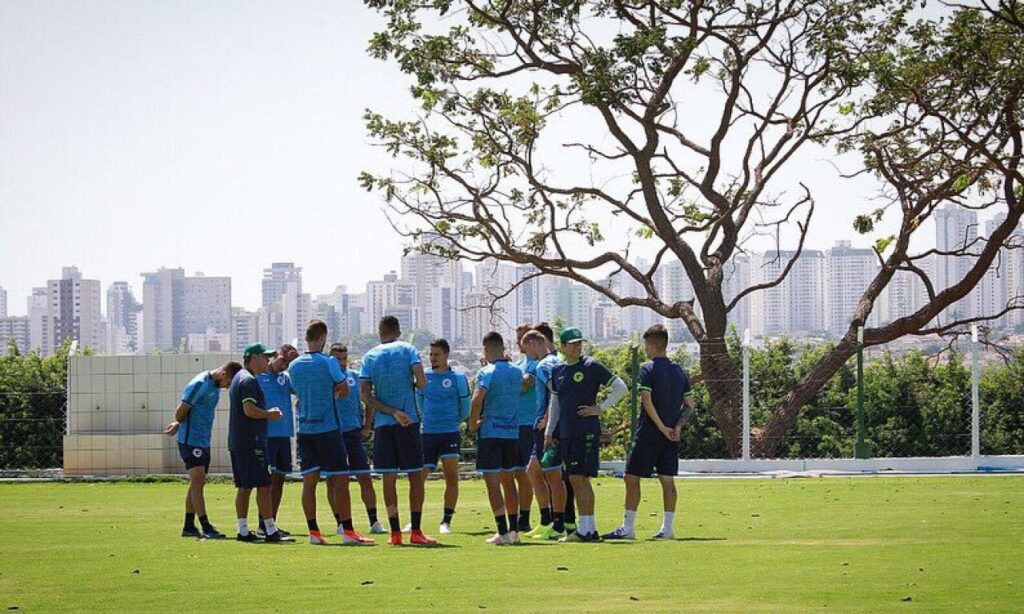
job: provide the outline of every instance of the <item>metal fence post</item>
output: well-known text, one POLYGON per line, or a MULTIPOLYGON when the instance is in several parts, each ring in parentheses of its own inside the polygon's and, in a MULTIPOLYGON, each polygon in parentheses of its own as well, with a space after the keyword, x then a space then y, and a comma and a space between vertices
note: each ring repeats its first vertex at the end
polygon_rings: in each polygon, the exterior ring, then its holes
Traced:
POLYGON ((750 346, 751 342, 750 329, 744 330, 744 337, 742 349, 742 360, 743 364, 742 379, 742 460, 746 461, 750 460, 750 357, 750 346))
POLYGON ((864 409, 864 372, 863 374, 864 326, 859 326, 857 336, 857 345, 856 349, 857 359, 857 409, 856 407, 857 429, 854 456, 858 459, 865 459, 870 458, 870 451, 866 442, 866 429, 864 409))
POLYGON ((971 381, 972 403, 971 426, 971 452, 972 458, 977 459, 980 457, 980 404, 979 385, 978 326, 972 323, 971 332, 971 381))
POLYGON ((638 392, 639 368, 639 348, 635 345, 631 345, 630 350, 630 399, 629 403, 630 411, 630 424, 625 446, 627 457, 631 451, 632 443, 637 426, 639 393, 638 392))

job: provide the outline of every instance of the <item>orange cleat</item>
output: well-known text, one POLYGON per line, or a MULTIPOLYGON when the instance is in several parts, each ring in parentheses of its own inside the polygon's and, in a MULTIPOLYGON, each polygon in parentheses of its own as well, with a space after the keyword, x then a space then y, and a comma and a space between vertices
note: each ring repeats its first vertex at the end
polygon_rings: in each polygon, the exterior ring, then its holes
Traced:
POLYGON ((315 545, 329 545, 329 543, 320 531, 309 531, 309 543, 315 545))
POLYGON ((366 537, 354 530, 347 530, 343 532, 343 545, 370 546, 375 545, 375 540, 366 537))
POLYGON ((421 545, 428 546, 437 545, 437 540, 425 534, 420 530, 413 530, 410 535, 410 543, 414 545, 421 545))
POLYGON ((403 544, 403 537, 401 531, 392 531, 389 538, 387 542, 390 545, 398 546, 403 544))

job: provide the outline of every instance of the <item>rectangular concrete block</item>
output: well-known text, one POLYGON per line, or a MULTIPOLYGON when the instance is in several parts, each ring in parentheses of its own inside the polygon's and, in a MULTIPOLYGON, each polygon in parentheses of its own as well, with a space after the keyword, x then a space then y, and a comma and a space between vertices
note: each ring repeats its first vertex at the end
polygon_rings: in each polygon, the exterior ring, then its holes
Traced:
POLYGON ((148 374, 136 372, 132 376, 132 391, 137 393, 146 392, 148 385, 148 374))
POLYGON ((134 371, 134 357, 130 356, 120 356, 116 358, 117 362, 117 373, 122 374, 132 374, 134 371))

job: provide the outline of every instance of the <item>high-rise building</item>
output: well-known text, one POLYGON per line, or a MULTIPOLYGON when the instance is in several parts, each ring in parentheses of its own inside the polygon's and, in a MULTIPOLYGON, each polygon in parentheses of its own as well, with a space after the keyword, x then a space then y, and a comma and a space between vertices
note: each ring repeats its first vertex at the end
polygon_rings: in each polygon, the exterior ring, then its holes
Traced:
POLYGON ((8 313, 7 300, 8 299, 6 290, 2 287, 0 287, 0 318, 4 318, 8 317, 8 313))
MULTIPOLYGON (((835 246, 828 250, 825 262, 825 272, 827 283, 823 283, 825 291, 825 323, 829 332, 840 336, 846 333, 850 325, 852 316, 863 294, 880 269, 877 256, 872 249, 853 248, 850 241, 841 240, 836 242, 835 246)), ((866 323, 869 327, 878 323, 878 309, 873 309, 866 323)))
POLYGON ((107 353, 112 354, 136 354, 141 348, 138 321, 143 305, 136 300, 128 283, 124 281, 116 281, 109 286, 106 294, 107 302, 107 334, 108 338, 107 353))
MULTIPOLYGON (((751 257, 744 253, 737 253, 723 268, 722 292, 726 306, 737 296, 752 285, 751 257)), ((728 324, 733 325, 738 335, 742 338, 745 330, 752 328, 752 305, 754 301, 749 293, 741 299, 727 316, 728 324)))
POLYGON ((62 268, 62 279, 48 280, 47 284, 49 307, 54 329, 53 346, 51 351, 69 339, 78 341, 80 348, 92 348, 99 351, 105 350, 105 339, 101 325, 101 293, 99 280, 84 279, 76 266, 62 268))
POLYGON ((296 267, 290 262, 278 262, 263 270, 262 291, 262 307, 267 307, 280 302, 288 287, 289 282, 298 284, 296 294, 302 294, 302 286, 301 267, 296 267))
MULTIPOLYGON (((401 257, 401 282, 415 286, 416 306, 420 319, 419 328, 429 331, 436 336, 454 337, 457 317, 460 307, 459 301, 462 267, 460 262, 433 254, 414 250, 401 257)), ((421 245, 440 244, 446 240, 433 235, 428 235, 421 239, 421 245)))
MULTIPOLYGON (((691 281, 681 262, 677 259, 666 256, 655 273, 653 278, 662 301, 669 305, 673 305, 680 302, 693 301, 694 309, 700 312, 700 306, 694 299, 695 297, 691 281)), ((670 341, 678 342, 688 337, 688 331, 684 322, 678 318, 664 318, 662 323, 668 330, 670 341)))
MULTIPOLYGON (((776 285, 753 294, 752 311, 752 328, 755 333, 772 336, 777 335, 799 336, 821 334, 824 330, 824 281, 825 270, 824 255, 821 251, 804 249, 783 280, 776 285)), ((776 281, 797 252, 785 250, 767 252, 759 256, 758 272, 755 283, 767 283, 776 281)))
MULTIPOLYGON (((276 303, 266 307, 261 307, 256 313, 257 322, 256 333, 256 339, 264 343, 269 347, 278 347, 285 342, 285 330, 283 324, 283 317, 282 308, 280 303, 276 303)), ((291 344, 291 338, 286 341, 291 344)))
POLYGON ((31 344, 31 331, 30 320, 28 316, 16 317, 6 317, 0 317, 0 356, 8 354, 8 345, 12 340, 20 354, 25 354, 30 350, 31 344))
POLYGON ((30 349, 36 351, 42 356, 47 356, 52 353, 54 345, 54 326, 49 304, 49 292, 47 287, 38 287, 33 289, 32 293, 27 302, 27 310, 30 328, 30 349))
POLYGON ((286 284, 284 293, 281 298, 282 319, 283 333, 284 337, 283 342, 292 344, 300 351, 305 351, 306 347, 305 340, 305 331, 311 318, 312 308, 311 295, 301 292, 301 282, 291 281, 286 284))
MULTIPOLYGON (((934 283, 936 292, 940 292, 956 284, 966 276, 976 261, 976 254, 984 247, 978 240, 978 221, 976 212, 953 204, 935 210, 934 215, 936 227, 936 248, 939 253, 936 257, 934 283), (962 250, 963 254, 949 254, 962 250)), ((975 298, 970 294, 948 307, 939 322, 945 324, 955 320, 973 317, 976 310, 975 298)))
POLYGON ((231 335, 233 351, 238 352, 242 352, 246 345, 259 341, 257 333, 258 327, 258 313, 247 311, 241 307, 232 307, 232 333, 231 335))
POLYGON ((186 277, 182 268, 172 269, 161 268, 156 273, 143 273, 143 353, 150 353, 157 350, 172 352, 185 348, 188 334, 220 334, 231 335, 233 327, 231 311, 231 277, 207 277, 199 273, 192 277, 186 277))
POLYGON ((419 325, 419 316, 416 297, 416 285, 400 281, 396 273, 392 271, 385 275, 383 280, 375 280, 367 283, 366 302, 367 321, 366 326, 370 327, 371 331, 375 332, 379 321, 385 315, 393 315, 398 318, 403 330, 407 332, 417 329, 419 325))
POLYGON ((508 263, 495 260, 486 260, 478 264, 475 268, 475 292, 484 294, 488 297, 487 306, 489 313, 488 319, 491 323, 491 329, 498 332, 507 338, 511 338, 516 327, 521 323, 517 308, 516 284, 520 279, 520 273, 517 266, 508 263))

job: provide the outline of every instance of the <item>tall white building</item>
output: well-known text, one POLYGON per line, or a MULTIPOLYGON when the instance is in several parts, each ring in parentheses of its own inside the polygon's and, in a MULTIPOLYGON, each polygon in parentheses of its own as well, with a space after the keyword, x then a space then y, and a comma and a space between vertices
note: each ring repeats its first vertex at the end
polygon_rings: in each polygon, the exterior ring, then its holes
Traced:
POLYGON ((401 257, 401 282, 415 286, 416 307, 420 320, 417 327, 428 331, 437 336, 454 339, 458 332, 458 318, 460 313, 461 279, 462 267, 460 262, 435 255, 413 251, 401 257))
MULTIPOLYGON (((825 311, 824 321, 829 332, 835 335, 844 335, 849 328, 852 316, 863 294, 880 269, 877 256, 873 250, 862 248, 853 248, 850 241, 840 240, 828 251, 825 260, 824 297, 825 311)), ((878 323, 877 309, 873 309, 866 324, 871 327, 878 323)))
MULTIPOLYGON (((738 252, 723 268, 722 291, 726 306, 740 293, 752 285, 752 277, 751 258, 746 254, 738 252)), ((739 302, 727 316, 728 323, 735 326, 738 335, 742 338, 744 331, 752 327, 752 310, 753 298, 748 294, 739 302)))
POLYGON ((62 268, 62 279, 48 280, 47 285, 49 307, 54 329, 53 346, 50 351, 61 345, 67 339, 78 340, 80 348, 92 348, 99 351, 105 350, 105 338, 101 324, 101 293, 99 280, 84 279, 76 266, 62 268))
POLYGON ((46 287, 34 287, 31 295, 27 301, 27 311, 30 323, 30 347, 42 356, 47 356, 52 353, 54 345, 54 326, 49 304, 49 293, 46 287))
MULTIPOLYGON (((694 300, 694 309, 700 312, 700 306, 694 299, 695 297, 692 284, 681 262, 677 259, 666 255, 654 276, 654 281, 657 286, 662 301, 669 305, 694 300)), ((670 341, 679 342, 688 336, 687 326, 680 318, 665 318, 662 323, 668 330, 670 341)))
MULTIPOLYGON (((951 204, 935 211, 934 216, 936 227, 936 248, 940 253, 936 258, 933 282, 937 293, 954 285, 964 278, 977 260, 972 254, 977 254, 983 246, 978 242, 978 221, 976 212, 951 204), (944 255, 940 252, 948 252, 966 249, 967 255, 944 255)), ((947 308, 942 316, 941 323, 947 323, 953 320, 972 317, 977 310, 974 297, 969 293, 964 298, 947 308)))
POLYGON ((284 293, 281 298, 282 327, 284 337, 283 342, 293 344, 300 351, 305 351, 306 347, 305 340, 305 330, 311 318, 312 308, 311 295, 301 292, 301 282, 291 281, 286 284, 284 293))
POLYGON ((381 318, 385 315, 393 315, 397 317, 404 332, 412 331, 419 327, 419 315, 417 307, 416 285, 399 280, 398 275, 392 271, 385 275, 383 280, 374 280, 367 283, 366 304, 367 325, 374 333, 381 318))
MULTIPOLYGON (((776 286, 754 293, 755 299, 752 303, 752 328, 756 333, 770 336, 781 335, 797 336, 819 334, 825 330, 824 313, 824 284, 825 268, 824 255, 821 251, 804 249, 783 281, 776 286)), ((782 250, 760 254, 755 283, 767 283, 777 279, 795 254, 795 251, 782 250)))
MULTIPOLYGON (((239 307, 232 307, 232 326, 231 341, 234 352, 242 352, 246 345, 260 340, 258 336, 258 316, 257 312, 251 312, 239 307)), ((268 347, 279 347, 277 345, 272 346, 268 345, 268 347)))
POLYGON ((20 317, 0 317, 0 357, 7 354, 9 341, 13 340, 18 352, 22 354, 28 353, 31 347, 30 324, 30 320, 28 316, 20 317))
POLYGON ((263 269, 262 290, 262 307, 267 307, 280 302, 288 287, 288 283, 298 283, 297 293, 302 294, 302 286, 301 267, 297 267, 291 262, 272 263, 271 267, 263 269))
POLYGON ((192 277, 186 277, 183 268, 170 269, 162 268, 153 273, 143 273, 143 310, 142 347, 143 353, 151 353, 157 350, 171 352, 185 348, 188 334, 206 334, 212 329, 213 334, 231 334, 233 327, 231 311, 231 277, 207 277, 199 273, 192 277))
POLYGON ((500 333, 507 339, 513 337, 515 329, 522 322, 517 310, 517 297, 514 286, 521 279, 519 268, 515 265, 495 260, 488 260, 478 264, 475 270, 476 292, 486 295, 488 299, 486 308, 490 311, 489 320, 492 324, 492 329, 500 333))
POLYGON ((8 301, 7 291, 2 287, 0 287, 0 318, 4 318, 8 317, 8 312, 7 299, 8 301))
POLYGON ((136 354, 141 348, 139 318, 143 305, 136 300, 128 283, 124 281, 116 281, 111 284, 106 292, 107 304, 107 354, 136 354))

